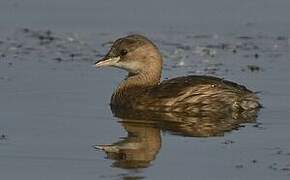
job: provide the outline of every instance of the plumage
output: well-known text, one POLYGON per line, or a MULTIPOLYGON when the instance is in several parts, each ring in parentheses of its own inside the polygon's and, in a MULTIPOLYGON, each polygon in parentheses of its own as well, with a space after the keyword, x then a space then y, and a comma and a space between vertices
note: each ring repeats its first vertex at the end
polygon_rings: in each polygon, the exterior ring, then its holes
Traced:
POLYGON ((209 76, 188 76, 180 77, 160 82, 162 67, 162 58, 158 49, 153 43, 145 37, 140 35, 132 35, 118 39, 104 58, 96 62, 96 67, 107 66, 111 66, 127 70, 129 73, 127 78, 123 80, 112 96, 111 101, 112 108, 124 108, 140 110, 166 112, 172 112, 190 114, 200 114, 213 112, 220 112, 229 113, 255 110, 260 107, 257 95, 243 86, 236 83, 215 77, 209 76))

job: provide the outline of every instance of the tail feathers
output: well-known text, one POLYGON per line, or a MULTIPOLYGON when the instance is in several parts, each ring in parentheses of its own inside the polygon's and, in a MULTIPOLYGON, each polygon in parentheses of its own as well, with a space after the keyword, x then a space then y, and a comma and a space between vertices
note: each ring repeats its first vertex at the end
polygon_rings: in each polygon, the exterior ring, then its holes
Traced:
POLYGON ((245 98, 242 99, 240 103, 240 107, 244 110, 249 111, 247 110, 252 110, 261 108, 262 106, 259 102, 259 98, 255 95, 257 94, 249 94, 243 97, 245 98))

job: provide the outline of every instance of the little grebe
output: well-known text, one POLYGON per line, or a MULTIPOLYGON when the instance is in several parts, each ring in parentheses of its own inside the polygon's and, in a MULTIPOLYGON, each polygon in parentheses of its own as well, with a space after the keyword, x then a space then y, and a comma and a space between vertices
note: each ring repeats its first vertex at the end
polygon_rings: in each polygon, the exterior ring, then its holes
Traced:
POLYGON ((127 108, 139 110, 158 111, 162 112, 191 113, 199 114, 205 112, 238 112, 256 110, 260 107, 256 94, 245 87, 232 82, 215 77, 209 76, 193 76, 179 77, 161 82, 160 81, 162 69, 162 58, 158 49, 149 39, 141 35, 129 35, 115 41, 106 56, 95 63, 95 67, 111 66, 123 69, 128 71, 128 76, 122 82, 113 94, 111 98, 111 107, 116 108, 127 108))

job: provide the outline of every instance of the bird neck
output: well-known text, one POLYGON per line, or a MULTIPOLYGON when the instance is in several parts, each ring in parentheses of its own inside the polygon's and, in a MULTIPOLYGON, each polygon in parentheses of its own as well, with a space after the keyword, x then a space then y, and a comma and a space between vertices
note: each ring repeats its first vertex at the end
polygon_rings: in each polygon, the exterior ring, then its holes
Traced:
POLYGON ((114 104, 123 104, 128 102, 130 97, 134 97, 134 95, 138 95, 140 93, 144 90, 151 87, 155 86, 159 84, 160 80, 161 73, 149 73, 143 72, 137 74, 129 73, 127 77, 122 81, 112 96, 111 103, 114 104))
POLYGON ((133 73, 129 73, 127 77, 127 78, 124 79, 119 86, 119 88, 125 88, 127 89, 131 87, 133 88, 137 87, 144 88, 142 87, 147 87, 157 85, 159 84, 160 78, 161 75, 157 73, 146 72, 142 72, 140 73, 135 74, 133 73))

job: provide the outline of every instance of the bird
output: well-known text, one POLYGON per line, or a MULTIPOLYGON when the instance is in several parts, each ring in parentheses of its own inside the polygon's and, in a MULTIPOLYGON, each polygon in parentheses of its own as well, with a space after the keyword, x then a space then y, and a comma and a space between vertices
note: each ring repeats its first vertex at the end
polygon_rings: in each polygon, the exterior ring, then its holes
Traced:
POLYGON ((112 95, 110 104, 112 109, 126 109, 153 112, 176 113, 180 113, 188 115, 197 115, 221 113, 244 113, 247 111, 257 111, 261 106, 259 99, 256 93, 248 89, 244 86, 221 78, 205 75, 191 75, 173 78, 168 80, 160 81, 162 72, 163 59, 159 49, 151 40, 144 36, 139 34, 132 34, 118 39, 114 42, 107 54, 102 58, 96 61, 94 65, 96 68, 105 67, 113 67, 125 70, 129 73, 119 85, 112 95))

